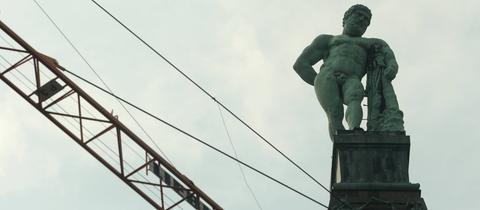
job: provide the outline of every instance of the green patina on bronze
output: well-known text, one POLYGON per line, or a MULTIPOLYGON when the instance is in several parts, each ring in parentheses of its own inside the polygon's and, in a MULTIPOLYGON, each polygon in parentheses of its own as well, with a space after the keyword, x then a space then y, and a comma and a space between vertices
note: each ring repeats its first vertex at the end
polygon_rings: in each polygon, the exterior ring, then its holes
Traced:
POLYGON ((367 7, 362 5, 355 5, 346 11, 343 20, 343 33, 339 35, 329 35, 323 34, 316 37, 310 45, 306 47, 296 61, 293 68, 303 80, 314 87, 318 99, 328 118, 330 136, 333 137, 337 130, 346 130, 342 122, 344 115, 350 129, 359 129, 363 116, 361 102, 366 94, 369 102, 367 129, 377 131, 403 131, 403 114, 399 109, 398 103, 391 82, 395 77, 398 71, 398 66, 393 52, 386 42, 380 39, 362 37, 370 23, 371 13, 367 7), (314 70, 313 65, 322 60, 323 61, 318 74, 314 70), (367 91, 365 91, 361 80, 367 74, 367 91), (347 107, 345 114, 343 104, 347 107))

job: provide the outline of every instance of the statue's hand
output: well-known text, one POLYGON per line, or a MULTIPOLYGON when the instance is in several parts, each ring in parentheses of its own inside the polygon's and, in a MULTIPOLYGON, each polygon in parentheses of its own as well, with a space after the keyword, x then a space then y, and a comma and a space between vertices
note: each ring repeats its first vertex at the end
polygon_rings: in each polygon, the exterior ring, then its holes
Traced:
POLYGON ((384 72, 385 79, 389 80, 387 81, 392 81, 396 76, 397 70, 391 67, 389 67, 385 69, 384 72))

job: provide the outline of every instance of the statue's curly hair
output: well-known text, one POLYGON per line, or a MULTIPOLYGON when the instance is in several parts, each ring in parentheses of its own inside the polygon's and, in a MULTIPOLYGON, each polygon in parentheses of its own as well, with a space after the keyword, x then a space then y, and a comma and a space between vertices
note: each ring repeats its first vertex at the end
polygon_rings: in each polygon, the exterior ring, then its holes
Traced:
POLYGON ((345 12, 343 19, 343 25, 347 19, 352 15, 354 11, 361 10, 365 12, 369 15, 369 17, 368 21, 370 25, 370 19, 371 21, 372 14, 369 8, 361 4, 357 4, 352 6, 345 12))

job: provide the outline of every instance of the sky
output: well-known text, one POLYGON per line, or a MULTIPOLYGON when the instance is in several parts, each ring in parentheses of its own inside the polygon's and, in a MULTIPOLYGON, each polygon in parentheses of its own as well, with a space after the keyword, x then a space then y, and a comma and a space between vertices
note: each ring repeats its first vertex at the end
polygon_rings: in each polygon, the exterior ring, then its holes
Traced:
MULTIPOLYGON (((332 144, 329 139, 325 114, 317 102, 313 88, 302 81, 292 69, 293 63, 303 49, 319 34, 340 34, 343 12, 356 2, 367 5, 373 12, 371 24, 364 36, 380 38, 386 41, 394 51, 400 67, 393 84, 405 117, 405 129, 411 139, 410 168, 410 182, 421 184, 422 195, 429 209, 443 210, 452 209, 475 210, 480 208, 476 200, 480 190, 478 186, 480 137, 477 126, 480 89, 475 87, 479 77, 480 22, 478 18, 480 3, 474 0, 418 1, 358 1, 310 0, 296 1, 212 0, 208 1, 166 0, 149 0, 129 1, 97 0, 104 6, 224 104, 252 126, 322 183, 329 186, 332 144)), ((153 209, 150 205, 2 82, 0 88, 0 209, 96 210, 153 209)), ((102 12, 90 1, 38 0, 114 92, 230 154, 233 150, 228 139, 216 104, 102 12)), ((259 209, 244 182, 237 164, 137 111, 130 109, 166 155, 178 169, 225 209, 259 209)), ((58 60, 61 65, 98 84, 102 84, 39 9, 32 0, 0 1, 0 19, 37 50, 58 60)), ((329 195, 229 115, 223 112, 228 130, 240 159, 324 203, 328 203, 329 195)), ((249 170, 244 168, 247 179, 263 209, 324 209, 316 204, 249 170)), ((75 79, 73 80, 109 110, 113 110, 126 125, 142 137, 146 137, 114 99, 75 79)))

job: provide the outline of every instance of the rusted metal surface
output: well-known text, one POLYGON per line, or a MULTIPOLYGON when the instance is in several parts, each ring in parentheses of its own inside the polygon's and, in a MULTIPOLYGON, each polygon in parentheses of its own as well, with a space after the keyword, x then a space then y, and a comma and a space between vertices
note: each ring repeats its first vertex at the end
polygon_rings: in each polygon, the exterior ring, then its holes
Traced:
POLYGON ((0 28, 18 44, 20 49, 0 46, 0 53, 6 51, 25 54, 19 61, 1 72, 0 79, 4 82, 89 153, 154 207, 160 210, 169 209, 175 207, 182 202, 192 204, 192 197, 197 205, 192 207, 201 210, 205 209, 223 210, 221 207, 162 157, 109 112, 66 76, 61 72, 62 68, 55 59, 39 53, 2 22, 0 20, 0 28), (32 59, 33 63, 30 72, 34 79, 33 92, 24 91, 13 79, 9 79, 9 74, 13 74, 20 67, 25 68, 32 59), (175 179, 178 186, 171 186, 161 177, 154 176, 142 177, 147 180, 140 180, 138 174, 152 164, 161 167, 169 176, 175 179), (92 146, 99 142, 106 146, 103 138, 107 138, 107 133, 112 133, 116 139, 110 143, 112 148, 117 149, 113 158, 99 151, 92 146), (179 188, 190 194, 175 199, 170 206, 165 205, 164 200, 166 193, 177 194, 179 188), (140 161, 128 155, 125 145, 134 150, 132 146, 141 154, 145 154, 147 158, 140 161), (76 113, 70 113, 63 109, 61 105, 67 102, 67 99, 74 100, 76 113), (89 131, 86 126, 87 122, 96 126, 98 131, 89 131), (87 115, 84 105, 94 109, 92 116, 87 115), (52 74, 54 78, 46 78, 45 73, 52 74), (69 125, 65 121, 69 122, 75 121, 69 125), (60 107, 60 111, 53 108, 60 107), (34 94, 40 92, 47 94, 34 94), (207 208, 201 209, 200 205, 207 208), (45 83, 42 81, 51 81, 45 83))
MULTIPOLYGON (((179 196, 183 198, 182 201, 184 200, 188 203, 193 207, 199 210, 210 210, 210 208, 202 202, 195 198, 191 192, 187 189, 183 188, 181 184, 177 181, 175 177, 173 177, 166 171, 162 169, 162 167, 154 162, 149 163, 149 170, 151 171, 162 180, 167 185, 161 185, 161 187, 168 188, 170 188, 174 190, 179 196)), ((160 189, 163 190, 162 188, 160 189)))

